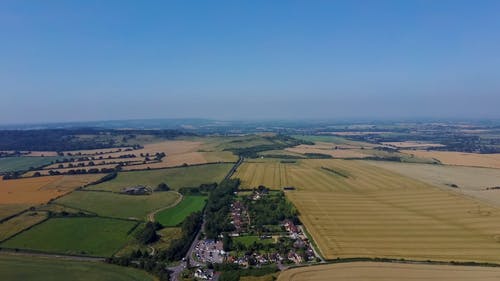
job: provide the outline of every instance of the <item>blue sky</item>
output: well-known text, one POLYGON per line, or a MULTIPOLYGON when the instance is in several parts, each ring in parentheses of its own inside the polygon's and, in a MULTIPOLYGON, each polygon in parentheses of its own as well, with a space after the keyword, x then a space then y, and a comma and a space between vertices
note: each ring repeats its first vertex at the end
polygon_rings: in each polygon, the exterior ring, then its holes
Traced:
POLYGON ((500 118, 500 1, 185 1, 0 1, 0 123, 40 122, 118 119, 202 117, 225 119, 356 118, 500 118))

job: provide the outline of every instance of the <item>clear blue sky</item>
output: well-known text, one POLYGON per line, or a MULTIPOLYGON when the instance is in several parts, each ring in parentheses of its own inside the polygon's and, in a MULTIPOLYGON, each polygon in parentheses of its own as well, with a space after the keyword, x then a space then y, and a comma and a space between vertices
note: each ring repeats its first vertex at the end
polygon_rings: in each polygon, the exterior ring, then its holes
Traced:
POLYGON ((12 1, 2 0, 0 4, 0 123, 150 118, 202 117, 228 119, 281 118, 386 118, 431 117, 440 118, 459 117, 500 118, 500 1, 236 1, 88 1, 12 1))

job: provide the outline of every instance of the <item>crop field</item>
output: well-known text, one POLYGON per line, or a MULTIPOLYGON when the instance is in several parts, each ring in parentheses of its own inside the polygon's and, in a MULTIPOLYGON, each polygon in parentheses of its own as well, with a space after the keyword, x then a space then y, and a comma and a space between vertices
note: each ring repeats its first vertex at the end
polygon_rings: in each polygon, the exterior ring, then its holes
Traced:
POLYGON ((79 217, 75 218, 52 218, 25 231, 0 244, 2 247, 35 250, 65 254, 79 254, 93 256, 110 256, 121 248, 130 238, 129 232, 137 223, 132 221, 92 217, 91 218, 79 217))
POLYGON ((438 143, 431 143, 423 141, 422 142, 418 141, 403 141, 401 142, 382 142, 382 144, 383 144, 399 148, 420 148, 439 147, 443 147, 446 146, 438 143))
POLYGON ((31 207, 31 204, 0 204, 0 220, 2 220, 10 216, 12 216, 18 213, 31 207))
POLYGON ((337 280, 348 281, 377 281, 381 280, 388 281, 412 280, 441 281, 467 281, 474 280, 491 281, 498 280, 500 273, 500 268, 494 267, 460 266, 438 265, 408 264, 387 263, 365 262, 347 263, 331 264, 297 268, 284 271, 278 276, 278 281, 333 281, 337 280))
POLYGON ((0 173, 4 172, 19 171, 23 171, 28 169, 31 167, 38 167, 42 166, 47 165, 56 160, 58 157, 27 157, 21 156, 23 157, 12 157, 0 158, 0 173))
POLYGON ((462 152, 442 151, 436 151, 414 150, 405 150, 401 152, 414 155, 417 157, 426 158, 431 158, 435 159, 439 161, 443 164, 452 165, 468 166, 481 167, 496 168, 500 168, 500 153, 494 154, 486 154, 466 153, 462 152))
POLYGON ((370 156, 370 155, 361 152, 356 149, 335 149, 335 145, 320 143, 313 145, 301 145, 294 147, 290 148, 286 148, 286 151, 302 154, 312 153, 317 154, 331 155, 334 158, 364 158, 370 156))
POLYGON ((184 196, 181 202, 171 208, 166 209, 156 214, 155 220, 159 222, 164 226, 176 226, 180 224, 187 217, 194 212, 200 211, 205 207, 207 197, 203 196, 184 196))
POLYGON ((47 217, 47 212, 33 212, 29 211, 1 223, 0 224, 0 242, 23 230, 29 227, 46 219, 47 217))
POLYGON ((274 161, 263 161, 243 164, 235 176, 242 179, 243 187, 252 187, 261 184, 274 188, 285 186, 293 186, 297 189, 286 194, 299 210, 300 218, 318 245, 323 255, 326 259, 356 257, 380 257, 420 259, 499 262, 500 258, 497 254, 500 250, 500 226, 497 222, 500 217, 499 209, 453 192, 448 192, 420 181, 358 161, 338 160, 300 160, 292 164, 285 164, 274 161))
POLYGON ((209 164, 205 165, 154 170, 126 172, 120 172, 115 179, 100 184, 87 187, 90 190, 106 190, 118 192, 124 188, 139 184, 154 187, 161 183, 165 183, 172 189, 177 190, 182 187, 197 187, 201 184, 208 183, 220 182, 232 167, 232 164, 209 164))
POLYGON ((438 165, 404 163, 377 161, 366 161, 366 163, 390 170, 403 175, 454 191, 463 193, 500 207, 500 189, 490 189, 493 187, 500 186, 500 169, 471 167, 460 166, 438 165), (456 185, 455 189, 451 185, 456 185))
POLYGON ((95 213, 101 216, 112 217, 116 218, 145 219, 147 214, 161 208, 170 206, 177 203, 180 196, 177 192, 155 192, 151 195, 128 195, 109 192, 85 191, 76 191, 55 201, 55 203, 61 204, 69 207, 76 208, 95 213))
POLYGON ((77 188, 94 181, 95 181, 103 176, 93 174, 91 175, 57 176, 41 177, 7 180, 0 180, 0 205, 33 205, 45 203, 52 199, 65 194, 77 188))
POLYGON ((142 271, 128 267, 123 267, 109 264, 93 262, 82 262, 54 259, 31 257, 24 257, 12 255, 0 255, 0 271, 3 280, 16 281, 44 281, 48 280, 55 281, 80 280, 107 281, 114 281, 118 280, 123 281, 154 281, 155 279, 144 271, 142 271))

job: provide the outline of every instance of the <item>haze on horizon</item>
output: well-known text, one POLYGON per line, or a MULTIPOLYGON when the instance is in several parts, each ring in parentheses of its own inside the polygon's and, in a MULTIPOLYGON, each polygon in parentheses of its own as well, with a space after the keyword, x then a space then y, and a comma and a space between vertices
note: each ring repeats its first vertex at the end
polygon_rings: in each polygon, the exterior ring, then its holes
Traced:
POLYGON ((46 122, 158 118, 213 118, 217 119, 308 118, 500 118, 500 81, 499 76, 500 54, 500 1, 147 1, 1 1, 0 6, 0 109, 0 123, 46 122))

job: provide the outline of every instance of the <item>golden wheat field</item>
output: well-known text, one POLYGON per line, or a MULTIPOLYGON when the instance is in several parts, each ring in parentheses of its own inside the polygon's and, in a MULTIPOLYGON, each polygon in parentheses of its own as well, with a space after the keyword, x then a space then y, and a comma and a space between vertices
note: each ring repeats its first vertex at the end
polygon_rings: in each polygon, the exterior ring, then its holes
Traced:
POLYGON ((322 160, 300 160, 295 163, 280 163, 276 161, 265 161, 245 163, 239 168, 234 177, 241 177, 243 187, 254 187, 261 184, 274 188, 285 186, 294 186, 297 190, 287 192, 287 196, 299 210, 301 219, 316 242, 324 258, 374 257, 403 258, 421 260, 432 260, 481 261, 496 262, 500 261, 500 210, 490 205, 473 200, 460 194, 445 191, 431 185, 390 171, 357 161, 336 159, 322 160))
POLYGON ((427 281, 470 281, 475 280, 490 281, 499 280, 500 276, 500 268, 464 266, 434 265, 412 264, 382 263, 370 262, 357 262, 351 263, 332 264, 299 268, 287 270, 281 273, 278 278, 278 281, 379 281, 398 281, 402 280, 427 281))
POLYGON ((422 158, 433 158, 439 160, 443 164, 451 165, 470 166, 479 167, 500 168, 500 153, 492 154, 482 154, 470 153, 447 151, 436 151, 414 150, 405 150, 400 152, 402 152, 422 158))
POLYGON ((476 198, 500 207, 500 189, 492 189, 500 185, 500 169, 474 167, 443 165, 435 165, 411 163, 403 163, 379 161, 364 161, 366 163, 396 172, 409 177, 424 181, 430 184, 441 187, 449 191, 462 193, 476 198))
POLYGON ((6 180, 0 180, 0 204, 12 205, 19 204, 42 204, 47 202, 52 199, 65 194, 79 187, 94 181, 102 177, 102 175, 88 174, 86 175, 62 176, 51 176, 20 179, 6 180))

